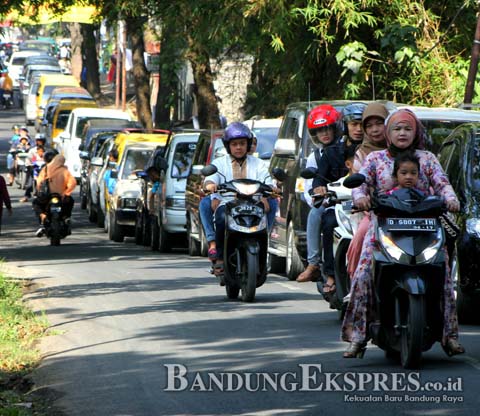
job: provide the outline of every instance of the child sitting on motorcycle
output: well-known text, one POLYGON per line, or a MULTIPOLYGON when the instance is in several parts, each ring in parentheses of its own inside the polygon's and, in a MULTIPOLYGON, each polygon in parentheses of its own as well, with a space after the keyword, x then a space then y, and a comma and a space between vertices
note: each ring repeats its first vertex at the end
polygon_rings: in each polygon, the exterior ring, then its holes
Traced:
POLYGON ((390 194, 399 189, 403 189, 407 188, 416 190, 420 195, 425 196, 425 193, 415 188, 419 178, 420 164, 418 157, 412 152, 406 151, 408 152, 400 153, 395 159, 392 175, 398 184, 386 194, 390 194))
MULTIPOLYGON (((222 139, 226 150, 228 154, 213 161, 212 164, 217 167, 217 173, 206 177, 204 181, 204 187, 207 192, 215 193, 219 184, 230 181, 234 179, 243 179, 247 178, 264 182, 271 185, 272 181, 265 163, 260 159, 254 156, 248 154, 252 144, 253 138, 253 134, 247 126, 239 122, 233 122, 225 129, 225 133, 222 139)), ((225 225, 225 209, 223 197, 219 194, 220 202, 219 206, 215 212, 215 241, 213 242, 216 249, 216 257, 214 265, 214 271, 215 275, 219 276, 223 275, 223 249, 225 225)), ((265 211, 269 212, 269 206, 268 201, 264 198, 265 211)))

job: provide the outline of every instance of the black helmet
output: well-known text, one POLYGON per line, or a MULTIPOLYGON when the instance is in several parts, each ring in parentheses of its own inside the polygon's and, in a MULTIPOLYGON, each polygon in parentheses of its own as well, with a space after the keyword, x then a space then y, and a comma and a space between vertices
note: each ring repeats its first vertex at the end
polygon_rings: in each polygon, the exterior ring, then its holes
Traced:
POLYGON ((223 143, 228 154, 231 154, 229 144, 230 140, 240 139, 244 138, 247 139, 247 152, 250 151, 253 139, 253 134, 249 128, 249 127, 244 124, 240 122, 233 122, 229 124, 225 130, 224 136, 222 139, 223 143))

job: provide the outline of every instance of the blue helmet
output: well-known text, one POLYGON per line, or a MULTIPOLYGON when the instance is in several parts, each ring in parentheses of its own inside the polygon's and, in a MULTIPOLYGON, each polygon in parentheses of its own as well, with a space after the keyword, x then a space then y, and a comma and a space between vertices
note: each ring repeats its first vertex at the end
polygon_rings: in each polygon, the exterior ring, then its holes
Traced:
POLYGON ((367 106, 365 103, 359 103, 352 103, 345 106, 342 111, 342 119, 344 126, 344 134, 348 134, 348 129, 347 124, 352 121, 357 121, 362 122, 362 116, 364 111, 367 106))
POLYGON ((232 140, 246 138, 247 140, 247 152, 250 151, 253 140, 253 134, 249 128, 249 127, 244 124, 240 122, 234 122, 229 124, 225 130, 224 135, 222 139, 223 143, 228 154, 231 154, 229 146, 229 142, 232 140))

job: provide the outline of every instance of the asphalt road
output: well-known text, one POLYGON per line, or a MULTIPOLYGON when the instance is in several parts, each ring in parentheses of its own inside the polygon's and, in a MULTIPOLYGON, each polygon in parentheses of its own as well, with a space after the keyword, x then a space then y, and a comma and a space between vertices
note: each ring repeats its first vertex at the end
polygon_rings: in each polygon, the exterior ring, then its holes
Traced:
MULTIPOLYGON (((256 302, 249 304, 227 300, 225 292, 207 272, 208 260, 188 257, 186 250, 178 249, 169 254, 154 253, 135 245, 132 238, 121 244, 111 242, 103 231, 88 223, 86 215, 76 204, 73 216, 73 233, 58 247, 51 247, 47 239, 33 237, 37 226, 30 204, 20 203, 21 191, 10 187, 15 215, 4 217, 0 248, 10 272, 32 279, 33 289, 27 298, 34 309, 46 312, 53 334, 43 339, 40 346, 44 354, 43 363, 34 373, 35 389, 55 391, 58 405, 69 416, 246 415, 364 415, 371 412, 380 415, 472 415, 479 405, 480 329, 475 326, 461 326, 461 340, 468 352, 463 356, 448 358, 438 345, 424 355, 423 367, 420 371, 405 372, 396 363, 386 360, 382 351, 370 345, 363 360, 345 360, 340 354, 347 345, 339 340, 340 324, 336 312, 329 310, 318 294, 313 283, 298 284, 273 274, 257 292, 256 302), (430 388, 442 389, 438 392, 426 391, 430 388)), ((20 111, 0 112, 0 165, 3 172, 11 125, 24 119, 20 111)))

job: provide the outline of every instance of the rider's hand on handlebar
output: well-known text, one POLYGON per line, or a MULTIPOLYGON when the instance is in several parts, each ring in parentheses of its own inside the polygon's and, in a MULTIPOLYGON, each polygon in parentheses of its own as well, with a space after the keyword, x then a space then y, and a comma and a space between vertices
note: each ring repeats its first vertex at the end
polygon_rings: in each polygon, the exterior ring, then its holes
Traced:
POLYGON ((450 200, 446 200, 445 204, 449 212, 458 212, 460 209, 460 205, 458 201, 459 200, 453 199, 448 199, 450 200))
POLYGON ((361 211, 362 210, 369 210, 371 206, 369 197, 363 197, 356 200, 354 201, 356 208, 361 211))
POLYGON ((313 189, 313 193, 317 196, 324 196, 326 194, 327 190, 327 188, 323 186, 319 186, 313 189))

